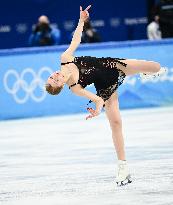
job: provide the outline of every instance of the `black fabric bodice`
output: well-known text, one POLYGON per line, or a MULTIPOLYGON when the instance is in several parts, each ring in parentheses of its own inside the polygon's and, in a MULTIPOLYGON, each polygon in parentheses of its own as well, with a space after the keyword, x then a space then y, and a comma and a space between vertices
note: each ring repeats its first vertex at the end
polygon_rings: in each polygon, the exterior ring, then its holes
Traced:
POLYGON ((79 84, 84 88, 88 85, 94 83, 95 89, 96 87, 97 95, 100 96, 105 101, 109 98, 118 87, 122 84, 125 77, 125 73, 121 70, 117 68, 117 64, 119 64, 126 67, 128 65, 122 61, 126 59, 118 58, 104 57, 100 58, 88 56, 82 56, 80 57, 75 57, 73 62, 62 63, 62 65, 69 63, 74 63, 77 67, 79 70, 79 78, 78 82, 70 86, 71 87, 77 84, 79 84))

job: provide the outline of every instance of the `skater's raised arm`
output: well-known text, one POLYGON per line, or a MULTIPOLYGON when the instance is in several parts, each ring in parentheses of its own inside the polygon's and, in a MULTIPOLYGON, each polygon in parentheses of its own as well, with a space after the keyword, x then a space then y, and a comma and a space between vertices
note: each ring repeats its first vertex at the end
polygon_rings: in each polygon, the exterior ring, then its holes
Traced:
POLYGON ((66 58, 68 56, 72 56, 74 52, 77 48, 79 45, 81 41, 82 32, 83 30, 84 22, 88 19, 89 15, 88 11, 91 6, 90 4, 83 12, 81 5, 80 8, 80 18, 76 29, 73 35, 73 37, 70 45, 68 49, 61 55, 61 60, 63 60, 62 58, 64 57, 66 58))

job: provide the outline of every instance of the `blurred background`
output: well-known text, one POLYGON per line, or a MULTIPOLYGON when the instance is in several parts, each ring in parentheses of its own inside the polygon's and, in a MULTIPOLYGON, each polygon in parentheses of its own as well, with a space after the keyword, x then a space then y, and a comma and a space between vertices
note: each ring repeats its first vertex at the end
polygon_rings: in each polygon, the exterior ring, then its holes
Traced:
MULTIPOLYGON (((79 5, 85 7, 92 3, 92 7, 90 11, 90 15, 92 26, 96 29, 100 36, 100 41, 104 42, 111 41, 121 41, 143 39, 147 38, 146 26, 153 20, 153 16, 157 14, 163 16, 163 8, 160 11, 160 4, 169 5, 171 4, 172 0, 161 0, 161 4, 159 0, 135 0, 127 1, 123 0, 121 1, 117 0, 97 1, 73 1, 67 0, 63 1, 55 0, 17 0, 13 1, 8 0, 4 1, 1 1, 0 14, 0 48, 10 48, 25 47, 29 46, 29 36, 33 31, 37 23, 38 18, 42 15, 45 15, 49 18, 51 26, 58 29, 59 31, 57 44, 65 44, 69 43, 71 39, 71 35, 75 28, 79 17, 79 5)), ((169 14, 172 8, 168 8, 169 11, 164 11, 167 16, 167 21, 172 21, 172 14, 169 14)))

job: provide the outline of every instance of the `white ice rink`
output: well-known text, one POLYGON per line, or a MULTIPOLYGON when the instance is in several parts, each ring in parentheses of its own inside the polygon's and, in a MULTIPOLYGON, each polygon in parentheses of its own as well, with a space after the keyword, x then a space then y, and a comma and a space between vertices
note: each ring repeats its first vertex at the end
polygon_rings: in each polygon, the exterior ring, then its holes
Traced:
POLYGON ((116 166, 117 161, 112 141, 110 128, 104 113, 99 116, 95 119, 85 121, 86 114, 71 116, 30 119, 23 120, 5 121, 0 122, 0 205, 90 205, 173 205, 173 107, 167 108, 143 109, 121 111, 123 122, 123 126, 126 148, 126 153, 133 180, 133 182, 127 186, 121 187, 117 187, 115 182, 116 166))

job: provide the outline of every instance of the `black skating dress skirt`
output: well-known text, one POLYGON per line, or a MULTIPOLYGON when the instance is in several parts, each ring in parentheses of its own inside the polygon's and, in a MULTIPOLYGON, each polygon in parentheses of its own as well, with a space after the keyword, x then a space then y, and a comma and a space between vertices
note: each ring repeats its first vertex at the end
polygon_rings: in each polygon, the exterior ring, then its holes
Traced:
POLYGON ((119 64, 125 67, 128 65, 121 60, 126 60, 122 58, 118 58, 104 57, 100 58, 88 56, 82 56, 80 57, 75 57, 73 62, 61 63, 61 65, 69 64, 70 63, 74 63, 77 67, 79 70, 79 78, 78 82, 70 86, 69 88, 76 85, 77 84, 79 84, 84 88, 89 85, 93 83, 96 89, 97 93, 97 95, 101 97, 104 101, 108 100, 111 96, 123 82, 125 77, 126 77, 125 73, 121 70, 117 68, 117 64, 119 64))

